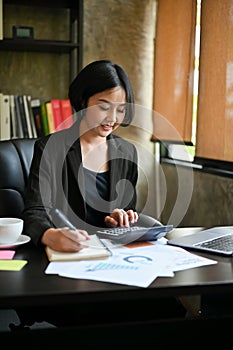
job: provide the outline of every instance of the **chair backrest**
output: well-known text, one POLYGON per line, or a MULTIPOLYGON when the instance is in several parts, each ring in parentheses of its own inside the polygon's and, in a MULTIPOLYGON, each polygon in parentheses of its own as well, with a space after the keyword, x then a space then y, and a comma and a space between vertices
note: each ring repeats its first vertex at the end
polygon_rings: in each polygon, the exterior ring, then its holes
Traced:
POLYGON ((20 217, 22 211, 24 207, 25 192, 30 168, 31 163, 33 155, 34 145, 36 139, 13 139, 9 140, 0 141, 0 217, 20 217))

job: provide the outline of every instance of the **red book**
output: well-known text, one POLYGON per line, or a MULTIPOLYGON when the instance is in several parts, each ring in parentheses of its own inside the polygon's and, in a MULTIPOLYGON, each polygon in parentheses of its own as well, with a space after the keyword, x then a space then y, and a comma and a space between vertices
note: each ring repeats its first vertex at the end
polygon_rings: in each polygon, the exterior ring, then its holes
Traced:
POLYGON ((69 99, 62 99, 61 101, 60 99, 62 112, 63 120, 63 125, 62 129, 67 128, 73 125, 73 113, 70 101, 69 99))
POLYGON ((59 99, 51 99, 51 103, 53 112, 54 120, 54 127, 55 131, 59 130, 63 128, 62 124, 63 122, 63 117, 62 113, 61 104, 59 99))

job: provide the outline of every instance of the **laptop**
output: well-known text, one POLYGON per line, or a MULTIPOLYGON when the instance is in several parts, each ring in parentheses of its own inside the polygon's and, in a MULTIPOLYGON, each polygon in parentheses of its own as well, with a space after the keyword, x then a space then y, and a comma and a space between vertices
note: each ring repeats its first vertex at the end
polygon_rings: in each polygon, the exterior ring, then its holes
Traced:
POLYGON ((233 256, 233 226, 218 226, 210 228, 201 230, 195 233, 188 234, 174 238, 168 239, 167 244, 181 247, 186 249, 187 248, 209 253, 214 253, 223 255, 228 256, 233 256))

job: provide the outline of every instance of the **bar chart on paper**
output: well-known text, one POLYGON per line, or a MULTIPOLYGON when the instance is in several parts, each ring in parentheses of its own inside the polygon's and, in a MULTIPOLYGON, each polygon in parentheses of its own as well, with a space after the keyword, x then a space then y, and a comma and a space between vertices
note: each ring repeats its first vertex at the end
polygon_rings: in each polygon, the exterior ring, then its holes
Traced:
POLYGON ((95 272, 93 271, 108 270, 138 270, 138 267, 136 266, 130 266, 118 264, 102 262, 99 263, 93 266, 93 262, 91 266, 91 267, 86 269, 86 271, 90 271, 95 272))

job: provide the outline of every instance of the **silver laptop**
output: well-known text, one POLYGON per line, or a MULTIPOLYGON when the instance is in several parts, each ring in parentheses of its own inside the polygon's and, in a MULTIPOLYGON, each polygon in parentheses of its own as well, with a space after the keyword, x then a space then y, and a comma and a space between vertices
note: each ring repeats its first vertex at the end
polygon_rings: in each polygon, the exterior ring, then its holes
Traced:
POLYGON ((219 226, 211 228, 202 230, 195 233, 185 235, 170 239, 166 242, 171 245, 178 246, 184 248, 188 248, 205 252, 220 254, 231 256, 233 255, 233 226, 219 226))

